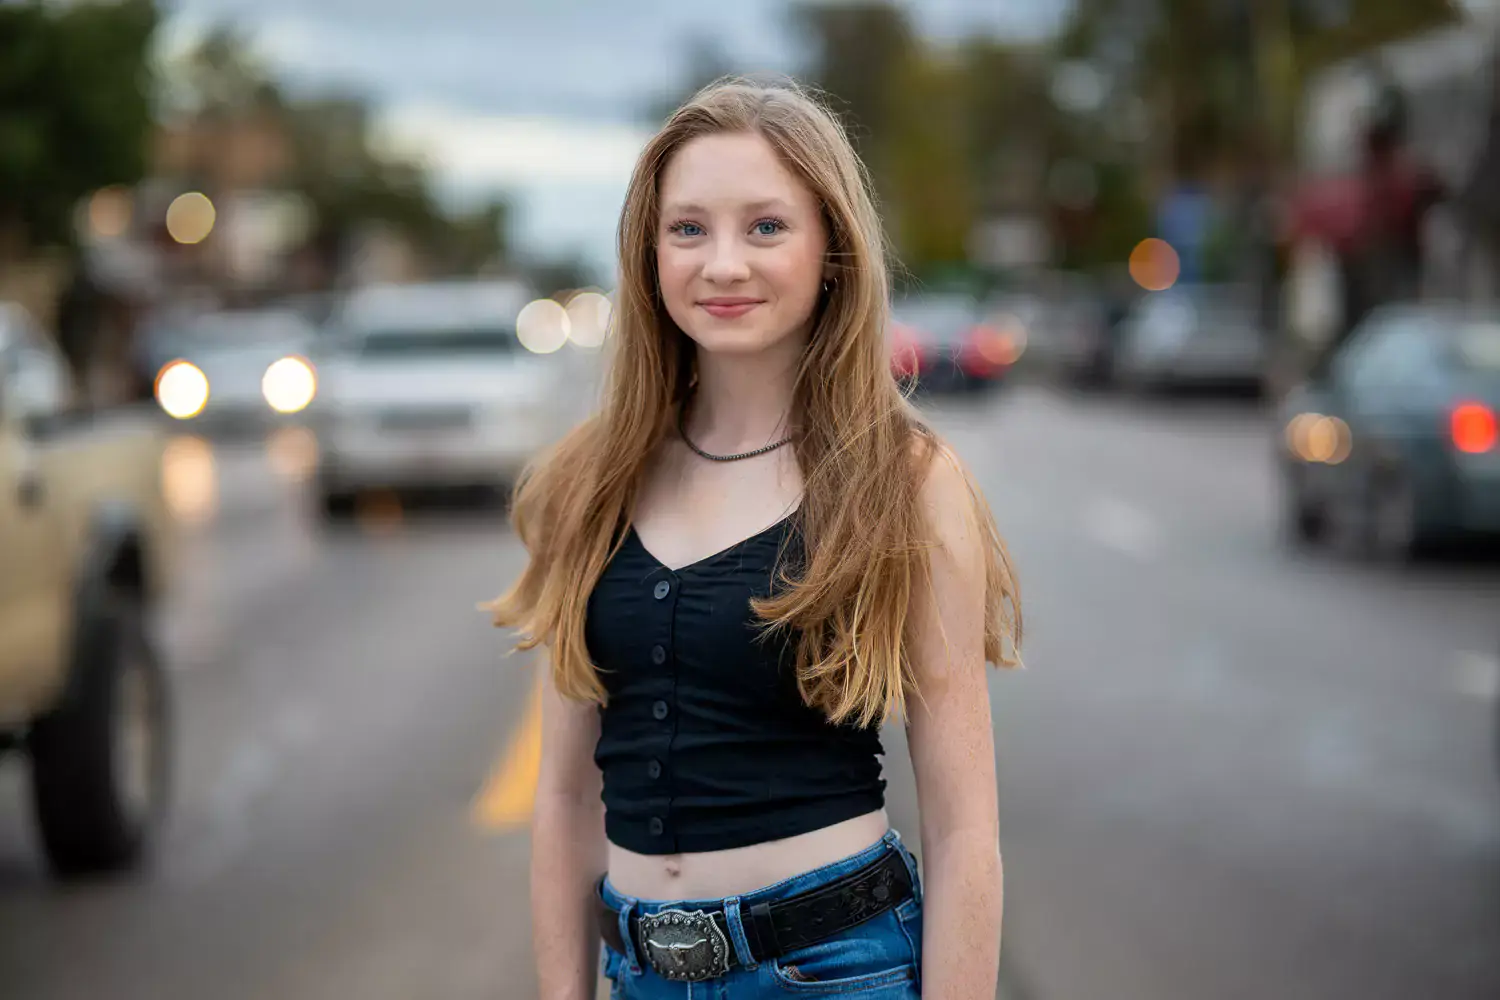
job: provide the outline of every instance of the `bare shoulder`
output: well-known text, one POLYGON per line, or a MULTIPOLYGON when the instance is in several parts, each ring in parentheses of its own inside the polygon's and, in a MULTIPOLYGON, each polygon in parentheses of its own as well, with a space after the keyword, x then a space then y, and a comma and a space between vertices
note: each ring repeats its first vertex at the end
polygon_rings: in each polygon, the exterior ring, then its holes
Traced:
POLYGON ((950 445, 938 438, 923 438, 915 442, 917 467, 922 477, 920 497, 932 541, 936 543, 939 555, 961 572, 976 573, 982 578, 984 537, 979 516, 978 501, 966 466, 950 445))

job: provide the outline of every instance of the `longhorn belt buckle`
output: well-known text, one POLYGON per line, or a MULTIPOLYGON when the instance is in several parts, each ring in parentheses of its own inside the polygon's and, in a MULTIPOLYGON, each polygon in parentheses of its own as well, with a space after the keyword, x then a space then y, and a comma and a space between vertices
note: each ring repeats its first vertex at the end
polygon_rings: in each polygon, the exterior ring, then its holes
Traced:
POLYGON ((677 909, 667 909, 652 915, 641 915, 638 920, 647 963, 665 979, 691 982, 707 980, 727 973, 730 966, 730 952, 728 940, 711 915, 701 910, 689 912, 677 909))

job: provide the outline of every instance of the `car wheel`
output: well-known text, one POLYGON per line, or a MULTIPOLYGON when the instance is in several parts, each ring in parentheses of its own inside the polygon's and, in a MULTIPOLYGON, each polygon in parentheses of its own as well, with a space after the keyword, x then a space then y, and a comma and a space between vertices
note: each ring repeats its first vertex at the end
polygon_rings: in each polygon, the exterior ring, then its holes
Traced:
POLYGON ((340 521, 352 517, 356 509, 357 497, 353 492, 324 492, 319 494, 317 500, 318 513, 324 520, 333 521, 340 521))
POLYGON ((85 623, 71 689, 63 704, 33 725, 29 738, 33 801, 42 842, 53 870, 60 875, 99 873, 133 868, 146 856, 165 815, 169 797, 173 740, 167 676, 147 636, 141 604, 133 597, 119 596, 92 622, 85 623))
POLYGON ((1416 492, 1409 478, 1402 473, 1392 472, 1377 479, 1373 486, 1370 504, 1370 547, 1372 555, 1384 562, 1399 564, 1409 562, 1420 554, 1426 540, 1421 531, 1416 492))

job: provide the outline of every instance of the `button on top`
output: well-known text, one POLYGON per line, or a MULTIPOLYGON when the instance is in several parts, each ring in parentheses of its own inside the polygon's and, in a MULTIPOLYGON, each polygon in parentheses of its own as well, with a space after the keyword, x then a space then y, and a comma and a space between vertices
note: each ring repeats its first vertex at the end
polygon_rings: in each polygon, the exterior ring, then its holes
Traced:
POLYGON ((651 657, 654 664, 659 665, 664 664, 667 658, 667 654, 665 648, 660 645, 654 645, 651 651, 651 657))
POLYGON ((661 836, 664 830, 664 822, 658 817, 652 817, 649 822, 649 831, 652 836, 661 836))
POLYGON ((669 708, 665 701, 657 700, 652 707, 652 712, 655 719, 659 720, 663 720, 668 716, 669 708))
POLYGON ((654 597, 658 600, 662 600, 670 593, 671 585, 667 580, 661 580, 655 586, 653 592, 654 597))
POLYGON ((659 779, 662 773, 662 766, 660 761, 653 759, 648 764, 648 774, 651 779, 659 779))

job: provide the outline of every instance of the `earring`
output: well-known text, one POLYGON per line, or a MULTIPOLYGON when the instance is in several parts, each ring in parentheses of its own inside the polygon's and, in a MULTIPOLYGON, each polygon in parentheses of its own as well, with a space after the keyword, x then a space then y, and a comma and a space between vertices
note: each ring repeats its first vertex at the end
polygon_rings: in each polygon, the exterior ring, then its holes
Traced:
POLYGON ((830 293, 834 285, 833 281, 829 279, 824 279, 822 283, 822 289, 825 294, 830 293))

